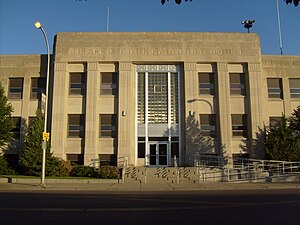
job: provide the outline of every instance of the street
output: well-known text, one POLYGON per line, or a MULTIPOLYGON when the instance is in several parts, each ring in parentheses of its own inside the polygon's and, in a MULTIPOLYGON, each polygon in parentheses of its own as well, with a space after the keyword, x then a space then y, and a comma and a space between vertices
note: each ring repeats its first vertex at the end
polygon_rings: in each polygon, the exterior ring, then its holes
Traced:
POLYGON ((268 224, 273 225, 288 225, 299 224, 300 218, 300 191, 296 189, 291 190, 271 190, 199 191, 155 192, 106 192, 46 191, 18 192, 14 191, 6 192, 0 192, 0 224, 7 225, 18 224, 27 225, 40 224, 45 225, 50 224, 79 225, 89 224, 112 225, 173 224, 183 225, 196 224, 213 224, 211 225, 225 224, 232 225, 239 224, 264 225, 268 224))

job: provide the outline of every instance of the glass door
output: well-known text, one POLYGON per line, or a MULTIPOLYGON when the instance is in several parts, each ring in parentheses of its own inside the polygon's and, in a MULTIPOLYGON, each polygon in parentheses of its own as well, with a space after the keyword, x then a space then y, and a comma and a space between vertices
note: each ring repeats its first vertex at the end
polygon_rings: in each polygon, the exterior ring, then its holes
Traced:
POLYGON ((152 166, 167 166, 168 162, 168 144, 166 143, 150 143, 149 146, 149 165, 152 166))

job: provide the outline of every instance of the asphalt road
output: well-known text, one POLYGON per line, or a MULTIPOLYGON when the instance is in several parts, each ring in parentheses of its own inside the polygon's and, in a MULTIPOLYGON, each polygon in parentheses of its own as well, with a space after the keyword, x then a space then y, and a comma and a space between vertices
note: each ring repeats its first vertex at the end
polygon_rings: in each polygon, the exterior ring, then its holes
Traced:
POLYGON ((113 225, 158 225, 162 224, 171 225, 192 225, 196 224, 213 225, 237 225, 241 224, 258 225, 296 225, 300 224, 300 190, 296 189, 289 190, 272 190, 206 191, 154 192, 56 192, 43 191, 25 192, 0 192, 0 225, 7 225, 18 224, 23 225, 32 225, 36 224, 43 225, 53 224, 74 225, 113 225))

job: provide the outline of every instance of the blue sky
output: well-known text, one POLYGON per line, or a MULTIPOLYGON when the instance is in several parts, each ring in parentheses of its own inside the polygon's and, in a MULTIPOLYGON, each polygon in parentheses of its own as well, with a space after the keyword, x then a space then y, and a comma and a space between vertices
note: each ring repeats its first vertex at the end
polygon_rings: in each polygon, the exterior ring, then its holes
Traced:
MULTIPOLYGON (((0 54, 46 54, 46 49, 42 33, 34 27, 34 21, 39 20, 46 31, 52 52, 54 35, 59 32, 106 32, 107 8, 110 7, 110 19, 109 32, 145 32, 152 31, 163 32, 167 31, 182 32, 246 32, 240 21, 248 19, 255 19, 256 21, 251 31, 259 34, 263 54, 280 54, 276 0, 195 0, 187 3, 183 2, 180 6, 175 4, 174 0, 171 0, 162 6, 159 0, 35 0, 0 0, 0 54)), ((296 8, 292 5, 286 5, 283 0, 279 0, 283 46, 283 54, 288 55, 300 55, 300 29, 299 25, 300 17, 300 6, 296 8)))

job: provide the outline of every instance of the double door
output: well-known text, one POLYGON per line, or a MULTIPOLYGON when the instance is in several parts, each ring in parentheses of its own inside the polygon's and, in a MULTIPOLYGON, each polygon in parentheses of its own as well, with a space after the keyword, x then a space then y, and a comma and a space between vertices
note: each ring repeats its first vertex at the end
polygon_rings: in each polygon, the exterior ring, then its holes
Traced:
POLYGON ((168 143, 158 142, 154 143, 149 143, 149 165, 152 166, 167 166, 168 164, 168 143))

